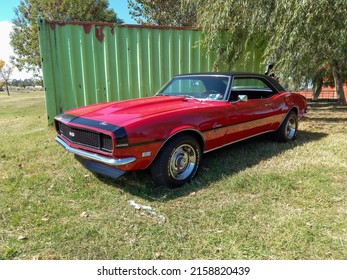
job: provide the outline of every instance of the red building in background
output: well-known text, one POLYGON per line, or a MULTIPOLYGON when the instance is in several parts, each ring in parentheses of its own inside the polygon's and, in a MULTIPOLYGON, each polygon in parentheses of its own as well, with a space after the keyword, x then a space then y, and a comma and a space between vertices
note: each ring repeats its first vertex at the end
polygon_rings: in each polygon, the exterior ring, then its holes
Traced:
MULTIPOLYGON (((321 92, 318 98, 318 100, 336 101, 338 100, 338 96, 336 92, 334 87, 326 86, 328 87, 323 87, 321 92)), ((303 91, 297 91, 304 96, 309 100, 312 100, 313 96, 313 94, 312 90, 301 90, 303 91)), ((347 85, 345 84, 343 88, 344 90, 345 99, 347 100, 347 85)))

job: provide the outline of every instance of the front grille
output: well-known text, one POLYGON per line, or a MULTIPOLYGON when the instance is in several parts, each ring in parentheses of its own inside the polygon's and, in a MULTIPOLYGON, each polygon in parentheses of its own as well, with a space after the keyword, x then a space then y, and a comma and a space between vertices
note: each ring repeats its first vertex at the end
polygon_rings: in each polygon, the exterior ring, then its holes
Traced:
POLYGON ((60 122, 56 122, 56 127, 58 134, 62 136, 66 139, 72 143, 108 152, 112 152, 112 139, 110 135, 78 128, 70 127, 60 122))

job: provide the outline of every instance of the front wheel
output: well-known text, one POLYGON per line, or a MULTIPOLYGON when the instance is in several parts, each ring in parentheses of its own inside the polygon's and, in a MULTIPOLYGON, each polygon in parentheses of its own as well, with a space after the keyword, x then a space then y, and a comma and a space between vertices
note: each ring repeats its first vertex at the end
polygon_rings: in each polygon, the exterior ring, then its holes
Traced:
POLYGON ((297 133, 298 127, 298 121, 297 114, 293 111, 291 111, 287 116, 279 128, 275 133, 275 137, 277 141, 283 142, 287 142, 295 139, 297 133))
POLYGON ((181 186, 191 180, 195 175, 199 166, 201 157, 201 149, 196 139, 188 135, 178 135, 166 144, 159 153, 151 167, 151 171, 154 181, 160 185, 170 188, 176 188, 181 186))

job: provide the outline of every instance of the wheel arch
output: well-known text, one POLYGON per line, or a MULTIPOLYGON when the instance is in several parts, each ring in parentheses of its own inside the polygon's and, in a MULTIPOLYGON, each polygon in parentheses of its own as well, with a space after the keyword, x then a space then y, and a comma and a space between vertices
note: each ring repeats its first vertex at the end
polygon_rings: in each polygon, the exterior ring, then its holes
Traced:
POLYGON ((197 130, 189 128, 184 129, 180 130, 179 130, 172 133, 166 140, 160 148, 159 150, 163 148, 166 144, 174 138, 180 135, 189 135, 196 139, 199 144, 201 151, 204 151, 205 147, 205 140, 201 132, 197 130))
POLYGON ((295 106, 293 107, 289 110, 288 111, 280 123, 277 128, 279 128, 285 120, 290 113, 293 112, 298 116, 299 111, 297 107, 295 106))
POLYGON ((201 151, 202 154, 205 148, 205 140, 201 132, 197 130, 188 128, 187 129, 183 129, 178 131, 176 131, 169 136, 163 143, 158 150, 156 154, 151 162, 148 166, 150 166, 155 160, 160 152, 171 140, 180 135, 188 135, 193 137, 198 143, 200 147, 201 151))
POLYGON ((291 112, 292 112, 292 111, 296 113, 297 117, 299 113, 299 109, 295 106, 293 107, 289 110, 289 111, 287 115, 291 112))

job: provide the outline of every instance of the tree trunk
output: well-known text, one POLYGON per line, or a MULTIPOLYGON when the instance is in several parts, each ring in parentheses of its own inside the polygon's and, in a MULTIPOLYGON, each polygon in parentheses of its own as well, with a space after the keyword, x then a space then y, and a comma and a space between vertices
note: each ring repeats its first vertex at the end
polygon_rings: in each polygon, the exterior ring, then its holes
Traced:
POLYGON ((338 95, 338 103, 341 104, 346 104, 346 100, 345 98, 342 80, 341 75, 341 71, 337 61, 335 60, 333 60, 332 65, 332 69, 335 86, 336 91, 338 95))
POLYGON ((323 79, 319 73, 314 79, 313 82, 312 95, 312 99, 313 101, 317 101, 322 89, 323 83, 323 79))
POLYGON ((8 96, 10 96, 8 85, 7 81, 6 83, 5 81, 6 89, 8 96))

